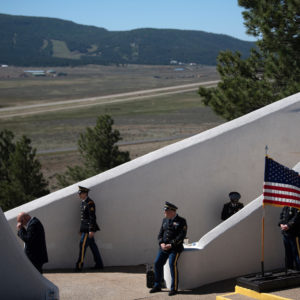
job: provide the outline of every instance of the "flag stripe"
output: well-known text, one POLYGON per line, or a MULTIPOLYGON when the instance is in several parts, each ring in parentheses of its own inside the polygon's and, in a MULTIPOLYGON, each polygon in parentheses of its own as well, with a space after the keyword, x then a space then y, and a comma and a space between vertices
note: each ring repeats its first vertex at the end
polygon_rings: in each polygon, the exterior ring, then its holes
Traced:
POLYGON ((264 199, 264 204, 268 204, 278 206, 290 206, 298 208, 300 208, 300 204, 296 203, 298 204, 294 203, 289 203, 285 201, 274 201, 266 199, 264 199))
POLYGON ((300 202, 296 200, 288 199, 278 198, 280 197, 265 196, 267 197, 263 197, 267 200, 282 202, 283 200, 288 203, 300 204, 300 202))
POLYGON ((288 195, 300 198, 300 194, 299 193, 289 192, 280 191, 276 190, 268 189, 264 189, 263 192, 263 194, 269 193, 273 193, 281 196, 282 198, 284 195, 288 195))
POLYGON ((270 193, 264 192, 263 194, 265 197, 268 196, 280 198, 285 199, 290 199, 300 201, 300 197, 297 197, 292 195, 284 194, 270 193))
POLYGON ((279 183, 265 182, 264 187, 266 189, 272 189, 276 190, 289 191, 293 192, 298 193, 300 194, 300 188, 298 188, 292 185, 285 184, 279 183))

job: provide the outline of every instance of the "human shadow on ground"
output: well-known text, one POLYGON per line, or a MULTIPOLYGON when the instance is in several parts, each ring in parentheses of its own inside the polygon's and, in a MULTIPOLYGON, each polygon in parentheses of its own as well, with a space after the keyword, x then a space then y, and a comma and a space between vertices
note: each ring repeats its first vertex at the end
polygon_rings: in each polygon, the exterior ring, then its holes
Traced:
POLYGON ((230 293, 235 291, 236 279, 237 278, 230 278, 232 279, 228 279, 221 281, 205 285, 191 290, 187 290, 179 291, 178 295, 179 294, 184 295, 202 295, 216 293, 216 294, 221 293, 230 293))
POLYGON ((145 274, 146 277, 146 266, 144 265, 137 265, 135 266, 113 266, 105 267, 102 269, 96 269, 96 270, 91 267, 84 267, 82 271, 76 271, 75 269, 69 268, 60 268, 45 270, 44 271, 45 274, 50 273, 95 273, 99 272, 106 273, 122 273, 141 274, 145 274))

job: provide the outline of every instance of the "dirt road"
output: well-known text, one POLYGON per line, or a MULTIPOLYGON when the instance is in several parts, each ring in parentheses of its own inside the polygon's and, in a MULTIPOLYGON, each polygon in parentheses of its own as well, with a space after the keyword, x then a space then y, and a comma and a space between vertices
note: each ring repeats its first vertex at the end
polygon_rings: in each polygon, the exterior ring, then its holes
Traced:
POLYGON ((113 103, 122 102, 135 101, 148 98, 159 97, 167 95, 172 94, 187 92, 197 90, 199 86, 205 86, 207 87, 214 86, 220 81, 217 80, 213 81, 209 81, 190 84, 180 85, 168 87, 153 89, 137 91, 133 92, 116 94, 97 97, 59 101, 50 102, 38 104, 12 107, 0 108, 0 119, 15 117, 16 116, 22 116, 62 110, 79 108, 83 106, 85 107, 89 106, 109 104, 113 103))

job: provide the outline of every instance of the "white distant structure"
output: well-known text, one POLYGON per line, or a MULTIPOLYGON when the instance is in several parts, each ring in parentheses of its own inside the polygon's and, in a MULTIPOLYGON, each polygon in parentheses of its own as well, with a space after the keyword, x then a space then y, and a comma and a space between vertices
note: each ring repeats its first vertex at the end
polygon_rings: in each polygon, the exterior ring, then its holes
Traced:
MULTIPOLYGON (((227 278, 233 274, 237 275, 260 270, 259 249, 257 242, 260 237, 260 201, 263 185, 265 145, 268 145, 270 156, 290 168, 300 161, 300 92, 239 118, 184 140, 155 151, 98 175, 9 211, 5 214, 12 228, 15 229, 17 213, 25 210, 33 216, 37 216, 44 224, 48 248, 49 262, 44 268, 74 268, 78 254, 80 211, 80 201, 77 194, 78 184, 91 188, 90 196, 96 202, 96 212, 101 231, 95 235, 105 265, 134 265, 153 262, 157 251, 157 236, 163 215, 163 205, 166 200, 179 207, 178 213, 187 219, 189 241, 197 244, 191 256, 188 251, 183 253, 180 261, 179 272, 189 274, 186 268, 198 269, 197 280, 191 284, 199 286, 210 282, 227 278), (228 201, 228 193, 233 190, 238 191, 242 196, 241 201, 247 206, 231 218, 222 223, 220 217, 223 204, 228 201), (230 264, 231 271, 227 272, 230 264)), ((281 238, 276 223, 280 210, 274 208, 267 211, 272 216, 267 219, 266 229, 269 233, 265 251, 266 269, 283 266, 281 238)), ((91 256, 88 251, 86 266, 92 266, 91 256)), ((185 282, 180 280, 184 287, 185 282)))
POLYGON ((23 72, 29 74, 30 74, 30 75, 38 77, 39 76, 46 76, 46 72, 43 70, 27 70, 23 72))

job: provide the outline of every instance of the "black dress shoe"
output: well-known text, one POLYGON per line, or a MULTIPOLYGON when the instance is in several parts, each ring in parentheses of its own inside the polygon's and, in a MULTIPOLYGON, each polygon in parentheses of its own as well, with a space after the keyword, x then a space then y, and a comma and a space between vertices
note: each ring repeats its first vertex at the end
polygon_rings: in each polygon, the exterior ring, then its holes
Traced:
POLYGON ((160 287, 156 287, 156 286, 152 288, 149 292, 150 293, 154 293, 162 291, 161 290, 161 288, 160 287))
POLYGON ((103 266, 93 266, 95 267, 91 267, 89 270, 96 272, 98 271, 102 271, 103 270, 103 266))
POLYGON ((177 291, 173 290, 172 290, 167 294, 170 296, 176 295, 177 293, 177 291))

